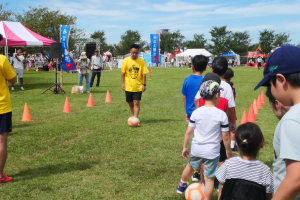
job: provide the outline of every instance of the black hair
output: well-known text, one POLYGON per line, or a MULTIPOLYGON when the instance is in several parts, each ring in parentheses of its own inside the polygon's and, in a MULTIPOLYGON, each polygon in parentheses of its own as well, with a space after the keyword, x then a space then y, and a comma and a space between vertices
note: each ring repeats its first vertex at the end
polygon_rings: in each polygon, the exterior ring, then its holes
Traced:
POLYGON ((0 33, 0 41, 2 41, 3 37, 2 33, 1 35, 0 33))
MULTIPOLYGON (((300 87, 300 72, 296 72, 296 73, 285 74, 283 75, 287 81, 290 85, 296 88, 300 87)), ((270 78, 270 82, 272 83, 275 88, 276 86, 276 76, 274 76, 270 78)))
POLYGON ((192 59, 192 63, 196 71, 198 71, 202 73, 205 69, 206 69, 207 65, 208 62, 206 57, 202 55, 197 55, 192 59))
POLYGON ((222 78, 227 79, 234 77, 234 71, 230 68, 228 68, 228 70, 224 77, 222 78))
POLYGON ((276 110, 277 110, 277 108, 275 104, 276 100, 272 94, 271 91, 271 86, 267 86, 267 89, 265 93, 268 98, 269 98, 269 102, 271 103, 273 108, 276 110))
POLYGON ((22 49, 21 50, 23 49, 21 47, 17 47, 16 50, 22 49))
POLYGON ((237 128, 237 129, 235 133, 235 140, 238 146, 241 153, 241 155, 256 157, 260 148, 261 142, 264 140, 263 135, 259 126, 253 123, 249 122, 246 123, 241 125, 237 128))
POLYGON ((212 66, 213 71, 214 69, 214 73, 219 74, 217 75, 222 76, 227 72, 228 68, 228 62, 226 58, 224 57, 216 57, 213 61, 212 66))
POLYGON ((211 96, 204 97, 200 97, 205 101, 208 100, 212 100, 217 93, 221 94, 219 93, 221 92, 217 92, 215 93, 211 96))
POLYGON ((130 46, 130 51, 132 48, 139 49, 140 49, 139 45, 135 44, 133 44, 130 46))

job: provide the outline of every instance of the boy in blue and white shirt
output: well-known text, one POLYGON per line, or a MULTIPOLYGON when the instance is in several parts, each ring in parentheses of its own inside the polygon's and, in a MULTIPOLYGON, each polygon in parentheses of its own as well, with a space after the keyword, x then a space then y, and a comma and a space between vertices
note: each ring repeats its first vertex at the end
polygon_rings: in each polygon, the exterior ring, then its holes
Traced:
POLYGON ((194 138, 192 139, 191 152, 189 162, 183 172, 181 180, 176 193, 182 194, 187 189, 187 181, 194 170, 199 171, 202 163, 204 166, 204 179, 206 184, 204 194, 207 199, 211 199, 213 194, 215 173, 218 168, 217 162, 219 161, 220 149, 220 143, 223 138, 228 158, 234 157, 230 147, 230 139, 228 123, 228 119, 226 113, 216 107, 220 100, 220 85, 214 81, 210 80, 202 83, 199 90, 201 96, 205 102, 204 106, 202 106, 194 111, 191 116, 189 125, 186 131, 182 155, 186 160, 189 153, 188 144, 194 132, 194 138))

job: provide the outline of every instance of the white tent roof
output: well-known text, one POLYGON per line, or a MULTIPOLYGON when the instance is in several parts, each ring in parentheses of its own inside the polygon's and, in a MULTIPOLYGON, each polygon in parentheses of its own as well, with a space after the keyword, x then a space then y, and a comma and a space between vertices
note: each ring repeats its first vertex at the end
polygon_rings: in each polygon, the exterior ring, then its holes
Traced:
POLYGON ((206 50, 204 49, 188 49, 182 53, 176 55, 176 57, 189 57, 189 56, 193 57, 197 55, 202 55, 207 57, 212 56, 212 54, 206 50))

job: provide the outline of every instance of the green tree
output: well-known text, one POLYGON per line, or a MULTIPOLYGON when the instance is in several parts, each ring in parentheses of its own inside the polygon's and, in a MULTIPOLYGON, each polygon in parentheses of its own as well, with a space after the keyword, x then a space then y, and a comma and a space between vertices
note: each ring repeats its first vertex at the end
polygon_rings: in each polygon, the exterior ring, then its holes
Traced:
POLYGON ((265 30, 261 31, 260 32, 259 43, 261 46, 261 52, 268 53, 272 50, 272 46, 271 46, 274 42, 275 37, 274 34, 274 30, 263 29, 265 30))
POLYGON ((183 43, 183 46, 189 49, 204 48, 206 48, 207 44, 207 40, 205 39, 203 34, 194 34, 193 39, 194 40, 188 40, 183 43))
POLYGON ((163 54, 164 52, 169 53, 174 53, 178 46, 178 45, 183 46, 183 41, 185 37, 181 34, 179 30, 176 31, 172 33, 166 34, 161 34, 160 37, 160 45, 161 53, 163 54))
POLYGON ((14 15, 15 15, 14 11, 9 10, 5 10, 5 8, 3 8, 9 4, 7 3, 6 2, 5 6, 2 4, 0 4, 0 21, 14 21, 14 15))
POLYGON ((285 45, 286 45, 291 41, 290 39, 290 35, 287 33, 284 32, 282 33, 275 34, 275 38, 273 44, 275 46, 277 46, 279 44, 280 46, 285 45))
POLYGON ((247 31, 243 31, 245 32, 236 32, 232 33, 232 38, 230 48, 236 53, 240 55, 247 55, 248 41, 248 40, 250 36, 247 31))
MULTIPOLYGON (((76 16, 67 15, 63 13, 58 9, 56 10, 52 10, 46 7, 39 6, 35 8, 29 7, 29 11, 24 11, 24 13, 16 16, 16 19, 24 25, 33 31, 45 37, 55 40, 56 42, 60 42, 60 25, 71 25, 72 27, 69 40, 69 49, 70 51, 75 49, 75 43, 79 43, 85 35, 83 30, 75 28, 76 20, 76 16)), ((45 55, 45 51, 49 51, 49 47, 48 49, 42 48, 37 49, 45 55)))
POLYGON ((102 29, 102 31, 98 30, 100 31, 95 31, 93 34, 92 33, 90 37, 93 39, 100 39, 100 53, 103 53, 108 50, 108 45, 107 47, 105 33, 102 29))
POLYGON ((228 52, 230 50, 231 38, 231 31, 227 29, 227 26, 224 26, 220 27, 214 27, 209 31, 211 35, 212 39, 210 40, 213 42, 213 46, 211 46, 213 54, 218 55, 224 52, 228 52))
POLYGON ((298 43, 297 47, 300 47, 300 41, 299 44, 298 43))
POLYGON ((137 31, 128 30, 123 34, 121 36, 121 40, 119 44, 117 50, 116 48, 116 53, 120 55, 124 55, 130 52, 130 46, 135 43, 136 45, 137 43, 140 47, 140 51, 144 51, 144 47, 146 46, 146 42, 142 40, 141 39, 140 33, 137 31))
POLYGON ((254 43, 256 44, 253 44, 248 47, 248 51, 252 51, 252 52, 256 51, 259 46, 259 43, 254 43))

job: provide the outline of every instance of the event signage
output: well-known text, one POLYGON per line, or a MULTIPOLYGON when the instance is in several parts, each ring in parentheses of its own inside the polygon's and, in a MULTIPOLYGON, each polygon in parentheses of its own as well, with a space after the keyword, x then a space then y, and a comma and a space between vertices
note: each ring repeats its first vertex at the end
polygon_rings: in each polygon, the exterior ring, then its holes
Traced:
POLYGON ((159 34, 150 34, 150 39, 151 55, 151 62, 154 63, 159 63, 159 34))
POLYGON ((62 67, 62 71, 76 71, 76 67, 75 63, 73 59, 69 54, 69 50, 68 45, 69 37, 71 29, 71 26, 61 26, 61 38, 62 50, 63 56, 62 67))

